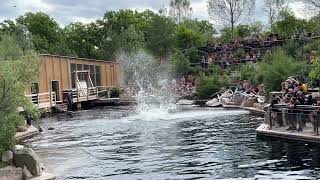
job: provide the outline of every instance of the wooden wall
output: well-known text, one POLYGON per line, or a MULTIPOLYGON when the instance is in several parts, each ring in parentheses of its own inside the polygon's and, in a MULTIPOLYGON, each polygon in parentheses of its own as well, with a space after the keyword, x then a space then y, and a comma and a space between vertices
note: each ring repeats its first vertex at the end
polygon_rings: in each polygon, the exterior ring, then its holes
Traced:
MULTIPOLYGON (((90 59, 86 59, 69 57, 50 55, 40 55, 40 71, 38 83, 39 83, 39 92, 41 93, 50 92, 51 88, 51 81, 59 81, 60 95, 59 94, 61 100, 62 96, 62 91, 64 90, 71 89, 71 83, 70 79, 71 77, 69 71, 69 64, 73 63, 76 64, 95 65, 101 67, 101 86, 120 86, 122 83, 122 70, 120 64, 108 61, 99 61, 90 59)), ((29 87, 27 91, 26 89, 26 94, 30 94, 30 89, 29 87)))

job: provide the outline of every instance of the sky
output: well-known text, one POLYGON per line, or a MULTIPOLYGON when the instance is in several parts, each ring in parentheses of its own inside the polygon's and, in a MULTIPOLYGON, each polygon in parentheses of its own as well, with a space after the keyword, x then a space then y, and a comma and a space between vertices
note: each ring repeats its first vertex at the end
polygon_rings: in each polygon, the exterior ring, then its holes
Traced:
MULTIPOLYGON (((89 23, 94 21, 97 19, 102 17, 105 12, 110 10, 129 9, 141 11, 146 9, 150 9, 156 12, 161 8, 169 6, 169 0, 0 0, 1 4, 0 9, 0 21, 8 19, 14 19, 27 12, 38 12, 40 11, 48 14, 56 20, 60 25, 65 26, 72 22, 80 21, 78 22, 89 23)), ((192 18, 197 18, 203 20, 210 20, 207 11, 207 0, 191 0, 191 5, 193 9, 192 18)), ((257 0, 255 14, 253 20, 258 20, 263 22, 267 22, 264 7, 264 0, 257 0)), ((299 3, 293 1, 290 6, 299 18, 305 17, 301 11, 303 6, 299 3)))

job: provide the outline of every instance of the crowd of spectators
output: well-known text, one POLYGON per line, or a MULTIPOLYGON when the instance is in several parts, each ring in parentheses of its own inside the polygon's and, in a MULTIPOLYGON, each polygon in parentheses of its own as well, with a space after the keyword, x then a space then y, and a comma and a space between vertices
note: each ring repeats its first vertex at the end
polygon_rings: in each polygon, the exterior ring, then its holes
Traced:
MULTIPOLYGON (((318 111, 311 107, 319 104, 317 101, 312 95, 308 93, 308 85, 301 82, 291 77, 286 80, 286 81, 282 83, 282 89, 283 95, 279 96, 273 96, 272 102, 270 106, 272 109, 274 119, 280 119, 276 116, 282 116, 278 114, 281 112, 279 108, 276 107, 277 104, 286 105, 288 109, 288 116, 287 123, 290 127, 286 130, 292 130, 303 131, 303 127, 306 127, 306 122, 308 119, 312 122, 314 126, 314 130, 316 131, 317 127, 315 124, 315 116, 318 111), (297 105, 306 105, 306 108, 298 108, 297 105), (297 118, 300 117, 300 119, 297 118), (297 127, 298 124, 298 129, 297 127)), ((276 122, 281 126, 285 123, 281 121, 276 122)))
MULTIPOLYGON (((201 64, 203 68, 207 68, 210 64, 214 64, 219 65, 224 68, 226 68, 232 65, 236 64, 252 62, 256 62, 262 59, 264 55, 271 52, 273 47, 282 46, 288 40, 280 37, 276 34, 273 34, 268 37, 264 38, 260 36, 254 37, 238 38, 231 41, 227 43, 219 43, 217 44, 209 43, 204 47, 199 49, 202 55, 201 64)), ((320 37, 316 35, 318 34, 306 33, 301 33, 293 36, 288 39, 302 41, 300 40, 316 39, 320 37)), ((312 52, 308 58, 308 62, 312 62, 314 55, 313 57, 312 52)))
POLYGON ((197 84, 197 80, 194 76, 190 75, 186 76, 182 76, 178 81, 176 80, 172 80, 171 87, 172 91, 176 94, 181 95, 191 95, 195 93, 196 91, 197 84))

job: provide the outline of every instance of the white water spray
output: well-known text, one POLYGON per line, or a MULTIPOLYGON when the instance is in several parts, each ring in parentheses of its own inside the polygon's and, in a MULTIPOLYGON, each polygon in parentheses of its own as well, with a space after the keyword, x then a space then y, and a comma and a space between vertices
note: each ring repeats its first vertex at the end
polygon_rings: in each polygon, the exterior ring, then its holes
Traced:
POLYGON ((138 104, 137 107, 137 112, 140 114, 144 114, 147 116, 152 116, 156 117, 167 114, 171 111, 175 109, 175 100, 170 88, 171 67, 167 64, 160 65, 159 61, 150 55, 143 51, 139 51, 138 53, 132 54, 126 54, 122 53, 117 57, 117 61, 121 63, 124 71, 124 81, 129 90, 134 96, 138 104))

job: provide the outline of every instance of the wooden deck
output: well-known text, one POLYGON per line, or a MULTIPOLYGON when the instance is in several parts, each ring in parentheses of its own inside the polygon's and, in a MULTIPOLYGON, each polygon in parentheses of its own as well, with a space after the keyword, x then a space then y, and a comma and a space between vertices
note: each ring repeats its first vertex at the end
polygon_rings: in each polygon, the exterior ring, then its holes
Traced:
POLYGON ((256 130, 257 134, 260 135, 268 136, 273 137, 277 137, 287 139, 302 141, 309 142, 313 142, 320 143, 320 134, 318 137, 316 134, 313 130, 312 124, 311 123, 307 123, 306 126, 308 126, 303 128, 303 132, 292 131, 290 130, 285 130, 289 127, 274 127, 271 129, 269 129, 269 125, 264 123, 263 122, 256 130))

